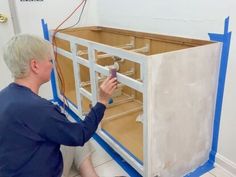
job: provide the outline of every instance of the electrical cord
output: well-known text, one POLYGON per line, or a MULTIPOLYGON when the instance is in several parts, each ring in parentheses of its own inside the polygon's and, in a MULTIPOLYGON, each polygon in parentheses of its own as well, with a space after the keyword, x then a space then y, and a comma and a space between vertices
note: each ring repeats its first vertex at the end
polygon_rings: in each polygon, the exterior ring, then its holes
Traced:
POLYGON ((59 31, 57 32, 69 29, 74 27, 79 24, 80 21, 85 8, 87 1, 87 0, 82 1, 84 2, 81 12, 79 16, 79 18, 75 24, 71 26, 61 29, 57 30, 59 31))
POLYGON ((55 62, 56 72, 58 76, 60 84, 61 84, 61 93, 63 97, 63 107, 65 111, 65 106, 69 107, 69 105, 68 101, 65 96, 65 79, 64 79, 60 65, 58 63, 57 45, 56 38, 56 34, 60 31, 66 30, 72 28, 77 25, 78 25, 81 20, 82 15, 84 11, 85 6, 87 2, 87 0, 83 0, 72 12, 67 18, 60 23, 54 31, 53 35, 52 36, 52 43, 54 52, 55 62), (81 12, 79 16, 79 18, 75 24, 71 26, 61 29, 59 29, 67 20, 71 18, 71 16, 83 5, 81 12))

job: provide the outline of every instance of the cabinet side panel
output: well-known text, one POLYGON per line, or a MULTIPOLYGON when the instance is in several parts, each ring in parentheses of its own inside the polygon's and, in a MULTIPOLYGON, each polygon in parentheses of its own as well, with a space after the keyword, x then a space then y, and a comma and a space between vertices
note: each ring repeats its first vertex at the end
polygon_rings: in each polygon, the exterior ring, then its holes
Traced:
POLYGON ((151 137, 147 137, 151 142, 151 151, 149 155, 151 159, 150 167, 152 176, 173 177, 183 176, 196 168, 208 160, 212 140, 213 122, 217 88, 221 46, 219 43, 212 44, 171 52, 153 56, 148 62, 149 79, 148 83, 148 119, 151 119, 151 137))

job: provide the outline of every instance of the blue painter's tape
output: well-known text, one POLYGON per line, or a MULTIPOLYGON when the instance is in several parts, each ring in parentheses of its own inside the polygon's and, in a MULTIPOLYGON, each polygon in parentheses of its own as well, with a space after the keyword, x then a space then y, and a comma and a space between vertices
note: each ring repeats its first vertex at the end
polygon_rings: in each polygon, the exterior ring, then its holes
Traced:
POLYGON ((53 95, 54 100, 59 100, 57 93, 56 82, 54 71, 54 68, 51 73, 51 84, 53 95))
POLYGON ((220 42, 224 41, 225 37, 223 35, 208 33, 210 34, 208 34, 211 40, 213 41, 220 42))
POLYGON ((214 168, 214 166, 212 162, 208 160, 206 163, 201 166, 196 169, 198 170, 194 170, 196 171, 190 173, 184 177, 198 177, 209 171, 214 168))
POLYGON ((49 40, 49 35, 47 23, 45 23, 44 19, 41 19, 41 23, 43 31, 44 38, 47 40, 49 40))
MULTIPOLYGON (((54 68, 51 73, 51 84, 53 96, 54 101, 55 100, 59 100, 57 93, 56 82, 54 72, 54 68)), ((49 33, 47 23, 45 23, 44 19, 41 19, 41 24, 43 31, 44 39, 48 40, 49 42, 49 33)))
POLYGON ((217 97, 216 101, 215 114, 214 121, 213 136, 212 147, 211 152, 209 158, 212 162, 213 164, 215 161, 215 156, 217 152, 218 146, 218 140, 219 134, 220 122, 222 106, 224 90, 226 73, 227 70, 228 58, 230 48, 231 32, 228 32, 229 21, 229 17, 228 16, 225 20, 224 34, 215 34, 209 33, 209 36, 211 40, 215 41, 222 42, 222 49, 220 67, 219 76, 217 92, 217 97))
POLYGON ((225 20, 224 33, 225 34, 219 34, 209 33, 210 40, 220 42, 222 42, 222 50, 220 63, 220 67, 217 92, 216 102, 215 113, 213 129, 213 135, 211 151, 209 155, 209 159, 208 162, 198 168, 193 172, 185 176, 188 177, 196 177, 200 176, 214 168, 215 156, 217 152, 218 142, 219 133, 220 121, 222 107, 223 95, 224 91, 225 79, 227 68, 228 58, 230 46, 231 32, 228 32, 229 18, 228 16, 225 20))
POLYGON ((225 20, 224 30, 224 34, 228 33, 229 23, 229 15, 225 20))

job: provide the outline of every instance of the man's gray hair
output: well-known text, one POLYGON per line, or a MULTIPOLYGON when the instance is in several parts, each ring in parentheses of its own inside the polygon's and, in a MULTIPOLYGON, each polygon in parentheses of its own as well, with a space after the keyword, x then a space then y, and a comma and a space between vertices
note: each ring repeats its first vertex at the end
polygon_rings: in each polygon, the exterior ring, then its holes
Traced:
POLYGON ((53 57, 52 50, 52 45, 47 41, 39 37, 33 35, 25 34, 21 34, 13 37, 5 46, 3 50, 3 57, 5 62, 12 74, 12 75, 15 79, 24 78, 28 74, 30 67, 30 61, 33 59, 37 60, 41 60, 46 59, 47 56, 53 57))

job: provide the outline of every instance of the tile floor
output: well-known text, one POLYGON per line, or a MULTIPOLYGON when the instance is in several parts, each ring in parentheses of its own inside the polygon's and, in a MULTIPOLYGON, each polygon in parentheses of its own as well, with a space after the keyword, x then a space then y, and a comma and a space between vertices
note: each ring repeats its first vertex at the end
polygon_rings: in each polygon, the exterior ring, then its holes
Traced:
POLYGON ((130 176, 116 163, 117 162, 113 160, 111 156, 107 153, 103 149, 95 140, 91 139, 91 143, 95 150, 93 154, 92 155, 92 160, 96 171, 99 176, 100 177, 111 177, 130 176))
MULTIPOLYGON (((94 147, 95 151, 92 155, 92 160, 94 164, 96 172, 98 173, 99 177, 128 177, 129 175, 112 159, 109 154, 106 153, 95 140, 92 139, 91 142, 92 146, 94 147)), ((218 167, 215 168, 209 172, 201 176, 204 177, 234 177, 231 175, 227 174, 227 172, 222 169, 218 167)))

